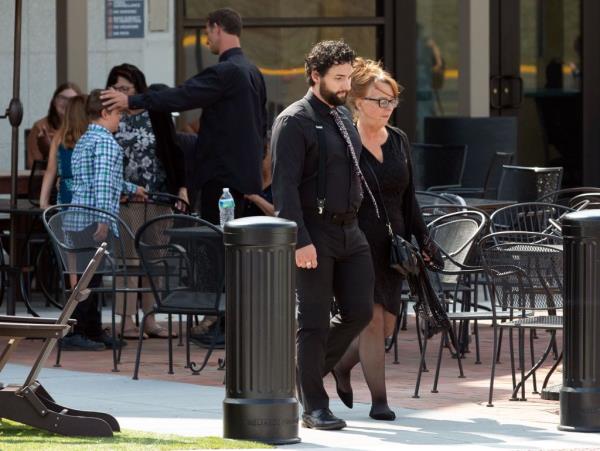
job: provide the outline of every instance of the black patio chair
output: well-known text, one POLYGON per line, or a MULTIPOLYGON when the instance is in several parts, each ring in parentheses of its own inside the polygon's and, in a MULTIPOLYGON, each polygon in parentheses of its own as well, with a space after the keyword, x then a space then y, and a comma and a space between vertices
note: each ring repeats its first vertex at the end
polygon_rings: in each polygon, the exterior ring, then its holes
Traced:
MULTIPOLYGON (((32 215, 23 242, 22 254, 26 264, 23 268, 24 300, 30 311, 29 295, 32 285, 32 275, 35 280, 36 286, 42 293, 46 299, 46 305, 54 304, 57 297, 57 291, 51 285, 58 275, 43 257, 49 243, 49 238, 38 215, 32 215)), ((47 160, 34 160, 29 174, 26 199, 33 206, 38 208, 43 178, 48 162, 47 160)), ((52 188, 50 201, 54 203, 56 199, 56 189, 52 188)))
POLYGON ((411 151, 415 189, 422 190, 438 186, 453 186, 457 187, 461 186, 467 153, 467 146, 463 145, 450 145, 428 144, 415 143, 411 145, 411 151))
MULTIPOLYGON (((511 231, 543 232, 547 233, 553 230, 552 220, 560 223, 560 219, 566 214, 575 210, 567 206, 541 202, 527 202, 512 205, 498 209, 490 216, 492 232, 511 231)), ((497 237, 502 239, 502 234, 497 237)), ((527 235, 522 236, 527 238, 527 235)))
MULTIPOLYGON (((498 189, 498 194, 497 198, 500 200, 510 200, 520 202, 532 202, 544 195, 560 190, 563 172, 563 167, 531 167, 504 165, 500 182, 498 189)), ((547 201, 553 202, 554 198, 547 201)))
MULTIPOLYGON (((493 355, 497 356, 499 352, 498 330, 509 328, 509 339, 513 385, 512 399, 517 399, 518 390, 521 390, 521 400, 525 400, 525 382, 529 377, 533 378, 534 393, 537 393, 536 371, 544 362, 552 350, 557 348, 556 341, 556 331, 563 328, 563 317, 557 314, 563 309, 563 249, 562 238, 553 235, 531 232, 495 232, 481 239, 479 245, 482 255, 483 266, 492 288, 492 312, 510 312, 510 321, 504 322, 493 321, 493 355), (550 340, 540 359, 534 362, 533 330, 547 330, 550 334, 550 340), (512 332, 516 329, 518 333, 519 363, 521 374, 521 381, 516 383, 512 332), (530 330, 531 369, 525 374, 525 330, 530 330)), ((492 358, 488 406, 492 405, 495 371, 497 358, 492 358)), ((562 356, 561 352, 544 381, 543 388, 545 388, 551 375, 560 362, 562 356)))
POLYGON ((498 189, 502 173, 503 166, 512 164, 514 153, 496 152, 493 156, 488 167, 484 181, 483 186, 479 187, 462 187, 444 186, 432 187, 427 190, 438 192, 446 192, 458 195, 462 197, 473 198, 497 199, 498 193, 498 189))
MULTIPOLYGON (((47 167, 48 161, 46 160, 34 160, 32 166, 28 181, 27 197, 30 203, 35 206, 39 206, 40 205, 39 201, 40 197, 43 178, 44 173, 47 167)), ((52 195, 55 198, 56 193, 54 189, 52 195)))
POLYGON ((575 187, 573 188, 567 188, 554 191, 544 194, 537 198, 535 202, 545 202, 569 206, 573 207, 573 202, 570 201, 579 195, 592 194, 596 194, 600 197, 600 187, 575 187))
MULTIPOLYGON (((51 206, 43 212, 43 222, 50 236, 55 253, 59 262, 59 281, 62 285, 61 296, 63 297, 71 291, 72 279, 80 277, 100 240, 106 241, 108 254, 96 272, 96 277, 110 276, 110 285, 106 286, 100 282, 98 286, 90 287, 93 292, 102 295, 109 293, 111 301, 111 333, 118 346, 113 346, 113 371, 118 371, 121 343, 117 338, 115 310, 115 296, 116 292, 131 293, 150 290, 142 288, 127 288, 117 286, 117 279, 143 274, 139 267, 130 265, 131 260, 137 260, 137 255, 131 253, 133 248, 134 236, 130 229, 119 217, 101 209, 73 204, 51 206), (94 236, 97 224, 107 224, 107 237, 94 236)), ((60 345, 56 365, 60 365, 60 345)))
MULTIPOLYGON (((219 328, 214 329, 211 342, 203 361, 199 366, 190 359, 190 343, 191 319, 193 315, 207 315, 216 316, 219 322, 225 315, 224 272, 224 249, 222 231, 215 225, 196 217, 175 214, 156 217, 145 223, 136 234, 135 245, 145 273, 148 278, 155 301, 154 309, 150 312, 144 313, 140 330, 141 336, 147 315, 154 313, 161 313, 169 315, 183 315, 187 316, 186 341, 186 361, 193 374, 197 374, 204 369, 215 347, 219 328)), ((143 340, 139 338, 133 379, 138 379, 143 340)), ((173 374, 172 339, 169 338, 169 374, 173 374)), ((169 336, 171 335, 171 321, 169 321, 169 336)))
MULTIPOLYGON (((470 270, 479 266, 479 258, 475 244, 489 229, 489 218, 485 213, 472 210, 464 210, 459 212, 450 213, 435 220, 428 224, 429 233, 432 238, 441 249, 445 264, 443 270, 434 271, 430 275, 434 286, 451 309, 450 315, 457 313, 475 311, 479 309, 477 282, 478 271, 470 270), (456 311, 460 305, 460 312, 456 311)), ((458 329, 458 337, 462 355, 468 347, 469 334, 468 319, 462 319, 463 323, 458 329)), ((480 352, 477 319, 475 319, 474 327, 476 343, 476 363, 480 363, 480 352)), ((455 324, 457 319, 450 318, 455 324)))
POLYGON ((461 205, 463 206, 467 204, 461 197, 453 194, 442 192, 439 193, 426 191, 422 191, 416 190, 416 196, 418 204, 421 208, 426 206, 451 204, 456 205, 461 205))
POLYGON ((579 194, 573 197, 569 201, 569 206, 577 210, 590 209, 596 209, 600 208, 600 192, 589 192, 585 193, 579 194))
MULTIPOLYGON (((430 235, 439 247, 444 259, 444 268, 428 274, 429 282, 437 297, 447 309, 450 304, 454 306, 452 311, 445 313, 449 322, 454 324, 460 322, 458 338, 453 326, 451 332, 444 329, 440 343, 432 393, 438 393, 437 388, 443 349, 447 343, 456 340, 455 348, 457 360, 461 360, 466 345, 461 344, 461 336, 468 339, 468 321, 488 320, 492 318, 492 311, 479 309, 476 296, 471 303, 470 297, 474 287, 472 277, 483 272, 481 267, 473 266, 468 263, 472 262, 476 243, 488 226, 487 218, 483 213, 474 211, 462 211, 449 214, 436 220, 429 225, 430 235), (461 301, 461 311, 456 311, 456 300, 459 292, 463 294, 461 301)), ((475 324, 476 350, 476 363, 480 362, 479 336, 477 324, 475 324)), ((424 351, 427 347, 425 342, 422 348, 422 362, 424 365, 424 351)), ((418 397, 419 382, 417 383, 413 397, 418 397)))

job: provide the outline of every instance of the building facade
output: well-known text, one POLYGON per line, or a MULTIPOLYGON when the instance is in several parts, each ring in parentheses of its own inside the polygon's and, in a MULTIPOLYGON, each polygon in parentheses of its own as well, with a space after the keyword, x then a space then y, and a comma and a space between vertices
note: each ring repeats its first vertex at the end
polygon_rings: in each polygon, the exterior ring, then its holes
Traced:
MULTIPOLYGON (((568 169, 565 180, 569 185, 600 184, 600 132, 595 124, 600 117, 600 94, 594 81, 600 73, 600 34, 594 21, 600 19, 600 2, 593 0, 359 0, 352 2, 338 0, 122 0, 55 1, 31 0, 24 2, 22 96, 25 107, 24 128, 46 113, 49 98, 56 84, 68 80, 77 82, 86 90, 103 86, 109 68, 126 61, 142 67, 150 82, 176 84, 217 61, 206 47, 203 29, 208 11, 230 5, 244 16, 242 43, 245 52, 261 69, 267 82, 269 114, 273 117, 307 90, 302 59, 312 44, 323 39, 345 39, 361 56, 380 60, 405 89, 393 120, 416 142, 426 140, 426 117, 473 117, 516 116, 518 143, 513 151, 519 164, 544 166, 563 165, 568 169), (130 38, 108 30, 113 24, 138 22, 141 10, 141 23, 130 38), (113 10, 120 8, 132 17, 119 19, 113 10)), ((0 102, 7 104, 10 98, 12 49, 12 0, 0 0, 0 102)), ((7 156, 10 134, 6 122, 0 122, 0 155, 7 156)), ((194 124, 201 114, 200 110, 182 114, 179 125, 194 124)))

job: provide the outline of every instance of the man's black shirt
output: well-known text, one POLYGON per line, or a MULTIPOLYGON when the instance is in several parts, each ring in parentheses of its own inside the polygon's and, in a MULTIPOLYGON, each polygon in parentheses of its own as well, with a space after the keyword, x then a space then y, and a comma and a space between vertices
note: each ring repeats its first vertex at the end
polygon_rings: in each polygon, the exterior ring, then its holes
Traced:
POLYGON ((197 141, 196 170, 197 178, 193 181, 194 187, 201 187, 207 180, 217 180, 234 189, 247 194, 262 192, 261 168, 266 134, 266 90, 264 80, 258 68, 247 59, 240 48, 233 48, 220 55, 218 64, 207 68, 178 87, 157 92, 151 91, 129 97, 129 108, 134 109, 142 108, 150 110, 171 112, 202 108, 203 110, 197 141))
MULTIPOLYGON (((304 222, 305 215, 317 216, 318 141, 314 122, 302 103, 299 101, 292 104, 281 113, 274 122, 271 143, 273 159, 273 179, 272 186, 275 211, 278 216, 295 221, 298 226, 298 248, 311 244, 312 241, 304 222)), ((361 192, 360 183, 355 174, 347 146, 330 113, 331 108, 320 100, 310 90, 305 97, 314 109, 315 114, 324 127, 327 151, 326 178, 326 210, 330 213, 344 213, 358 210, 361 202, 361 192)), ((338 108, 348 131, 358 159, 362 148, 360 137, 346 108, 338 108)))

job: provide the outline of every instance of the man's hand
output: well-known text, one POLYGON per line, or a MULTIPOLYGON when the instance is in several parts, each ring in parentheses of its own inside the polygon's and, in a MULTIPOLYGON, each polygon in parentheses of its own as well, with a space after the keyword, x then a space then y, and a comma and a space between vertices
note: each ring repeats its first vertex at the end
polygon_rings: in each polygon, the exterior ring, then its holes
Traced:
POLYGON ((128 109, 128 96, 120 91, 115 90, 111 88, 107 90, 102 91, 100 98, 102 99, 103 105, 106 108, 111 111, 115 109, 119 111, 124 111, 128 109))
POLYGON ((310 269, 314 269, 318 267, 316 247, 311 244, 295 250, 295 255, 296 265, 300 268, 310 269))
POLYGON ((97 242, 101 242, 105 240, 106 240, 108 233, 108 224, 104 223, 99 223, 95 232, 93 235, 93 239, 97 242))

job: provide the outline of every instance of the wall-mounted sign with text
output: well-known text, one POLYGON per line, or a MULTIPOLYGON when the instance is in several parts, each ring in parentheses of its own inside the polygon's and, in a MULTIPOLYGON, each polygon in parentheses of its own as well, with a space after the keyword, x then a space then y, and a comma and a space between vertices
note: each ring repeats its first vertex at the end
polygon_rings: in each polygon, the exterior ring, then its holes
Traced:
POLYGON ((107 39, 116 38, 144 38, 144 0, 105 0, 105 26, 107 39))

